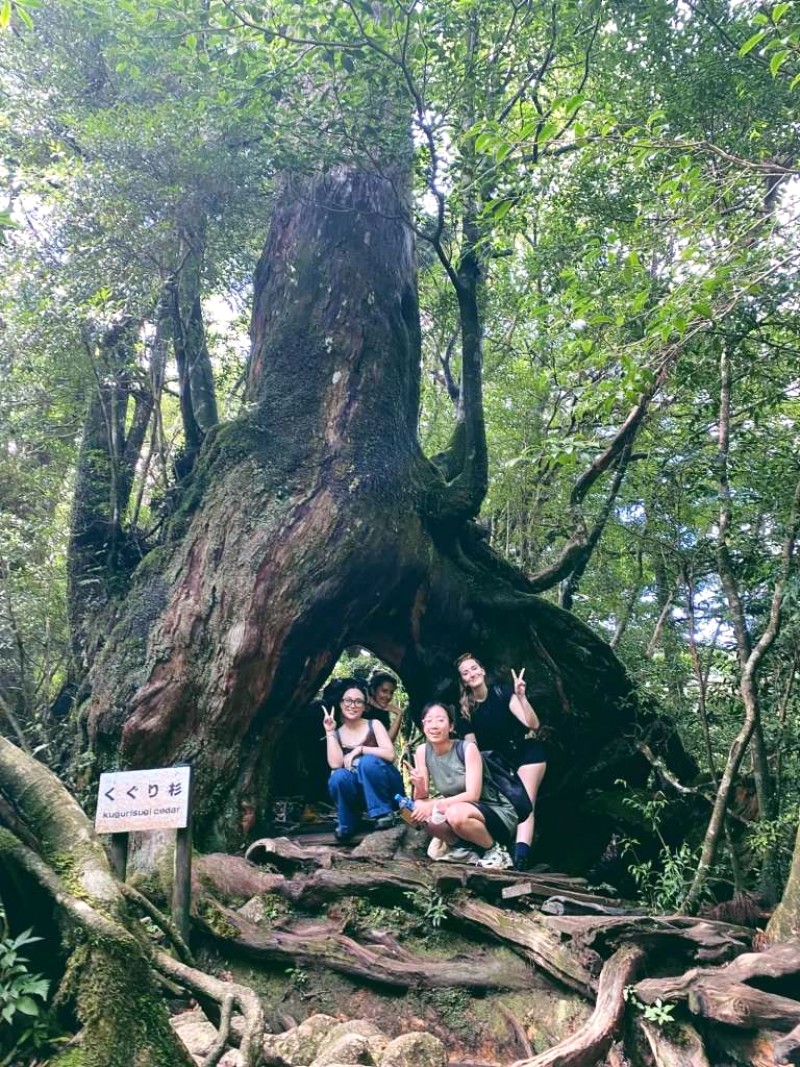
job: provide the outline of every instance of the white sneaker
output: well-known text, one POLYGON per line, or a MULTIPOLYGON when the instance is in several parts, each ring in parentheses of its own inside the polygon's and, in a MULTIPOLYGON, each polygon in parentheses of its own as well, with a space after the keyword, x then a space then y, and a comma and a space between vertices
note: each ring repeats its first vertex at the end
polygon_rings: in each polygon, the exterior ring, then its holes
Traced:
POLYGON ((442 839, 436 838, 432 838, 427 849, 427 854, 430 859, 435 861, 443 859, 450 850, 448 843, 442 839))
POLYGON ((502 846, 498 844, 493 844, 477 862, 477 865, 483 868, 498 869, 508 869, 513 867, 513 861, 508 851, 502 846))
POLYGON ((479 859, 478 855, 473 849, 463 846, 455 846, 449 848, 447 852, 437 857, 440 860, 448 862, 470 864, 479 864, 479 859))

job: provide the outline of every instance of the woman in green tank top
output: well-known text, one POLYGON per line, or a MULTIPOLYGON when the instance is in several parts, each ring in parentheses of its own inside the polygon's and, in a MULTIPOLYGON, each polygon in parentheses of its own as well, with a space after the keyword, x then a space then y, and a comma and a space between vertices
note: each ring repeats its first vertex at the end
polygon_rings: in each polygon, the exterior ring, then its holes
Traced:
POLYGON ((457 741, 451 736, 453 725, 451 713, 443 704, 431 703, 422 710, 422 728, 427 742, 416 749, 414 767, 409 767, 415 802, 411 816, 414 822, 424 824, 429 831, 452 847, 438 858, 459 862, 474 862, 482 867, 507 868, 513 864, 505 845, 512 839, 518 821, 513 806, 484 773, 481 755, 474 743, 457 741), (431 798, 431 784, 439 795, 435 800, 431 798))

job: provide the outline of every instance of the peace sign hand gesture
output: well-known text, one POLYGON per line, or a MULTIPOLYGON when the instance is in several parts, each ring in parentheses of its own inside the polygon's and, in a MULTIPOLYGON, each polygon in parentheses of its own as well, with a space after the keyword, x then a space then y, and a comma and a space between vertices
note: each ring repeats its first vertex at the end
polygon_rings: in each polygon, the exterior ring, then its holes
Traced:
POLYGON ((511 672, 513 680, 513 684, 514 692, 517 697, 524 698, 526 695, 526 684, 524 678, 525 668, 522 668, 518 675, 512 668, 511 672))
POLYGON ((323 705, 322 707, 323 715, 323 723, 325 731, 329 734, 335 731, 336 727, 333 708, 328 708, 323 705))
POLYGON ((415 767, 412 763, 405 761, 405 765, 411 782, 412 787, 424 787, 426 783, 426 775, 415 767))

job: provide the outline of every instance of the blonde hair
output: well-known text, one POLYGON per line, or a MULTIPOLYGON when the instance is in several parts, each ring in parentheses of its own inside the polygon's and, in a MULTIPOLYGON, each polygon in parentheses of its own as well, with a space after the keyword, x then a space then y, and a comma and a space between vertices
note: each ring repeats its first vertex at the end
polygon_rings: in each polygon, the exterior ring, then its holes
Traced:
MULTIPOLYGON (((462 717, 467 721, 471 720, 472 715, 476 702, 472 690, 464 683, 459 671, 459 684, 460 688, 459 705, 462 717)), ((459 668, 462 663, 469 659, 474 660, 481 668, 485 670, 482 663, 470 652, 465 652, 458 657, 455 661, 456 668, 459 668)))

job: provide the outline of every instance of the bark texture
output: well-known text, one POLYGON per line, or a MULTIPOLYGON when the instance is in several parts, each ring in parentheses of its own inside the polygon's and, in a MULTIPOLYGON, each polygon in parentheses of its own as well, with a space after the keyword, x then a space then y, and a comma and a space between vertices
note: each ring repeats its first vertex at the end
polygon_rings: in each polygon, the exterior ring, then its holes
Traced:
POLYGON ((628 680, 611 650, 574 617, 534 595, 525 577, 490 550, 479 528, 447 503, 453 480, 421 453, 416 434, 421 350, 414 249, 401 180, 338 169, 321 179, 288 185, 278 204, 256 275, 245 411, 236 422, 210 430, 166 543, 147 557, 90 677, 91 695, 83 707, 84 723, 100 769, 118 760, 135 768, 188 759, 196 769, 199 829, 206 842, 236 837, 241 802, 264 812, 272 764, 292 736, 292 716, 307 705, 345 647, 363 644, 399 673, 416 707, 434 697, 455 697, 454 657, 467 648, 498 670, 527 664, 531 698, 548 730, 552 772, 549 802, 559 820, 542 818, 544 852, 567 849, 573 869, 594 856, 611 821, 603 810, 604 795, 616 777, 641 782, 648 770, 625 739, 637 712, 628 680))

